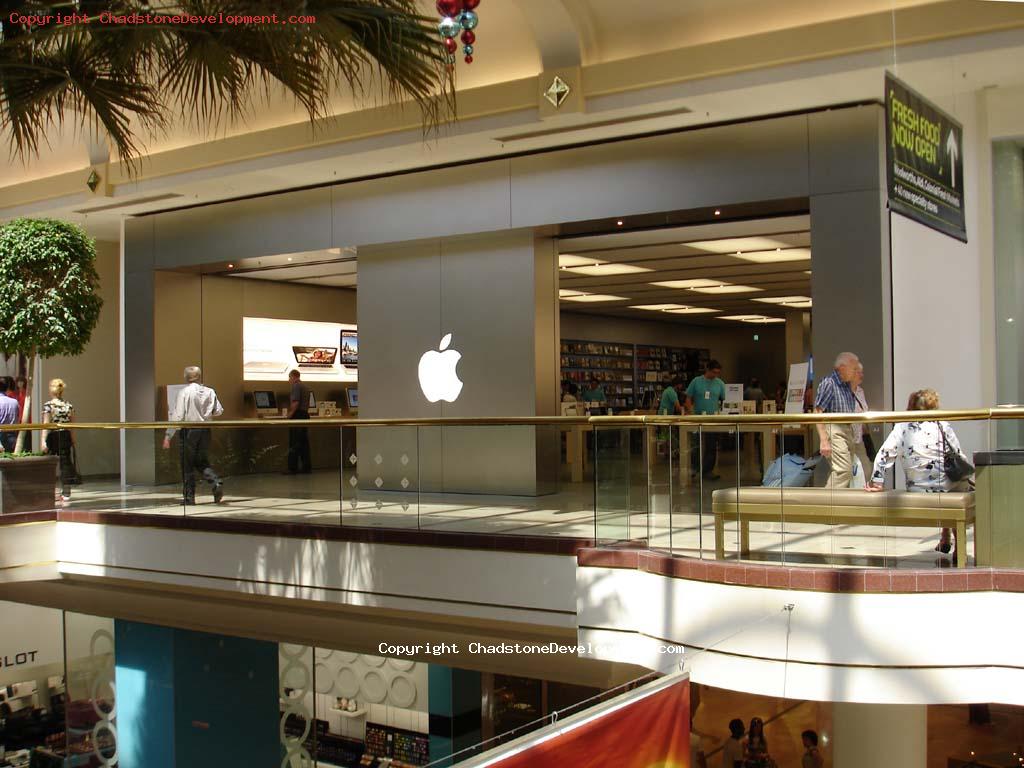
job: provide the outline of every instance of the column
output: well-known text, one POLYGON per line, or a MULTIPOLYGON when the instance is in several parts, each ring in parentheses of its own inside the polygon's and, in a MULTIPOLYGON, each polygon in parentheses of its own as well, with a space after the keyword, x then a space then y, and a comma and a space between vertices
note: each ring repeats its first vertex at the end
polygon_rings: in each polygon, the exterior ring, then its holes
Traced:
POLYGON ((836 768, 927 768, 927 705, 894 705, 833 703, 833 716, 832 765, 836 768))
POLYGON ((176 765, 276 765, 280 763, 278 676, 278 645, 273 643, 115 620, 115 648, 119 766, 123 768, 172 768, 176 765))
POLYGON ((430 762, 449 757, 454 753, 481 743, 481 674, 476 672, 431 664, 429 668, 428 689, 430 732, 430 762))

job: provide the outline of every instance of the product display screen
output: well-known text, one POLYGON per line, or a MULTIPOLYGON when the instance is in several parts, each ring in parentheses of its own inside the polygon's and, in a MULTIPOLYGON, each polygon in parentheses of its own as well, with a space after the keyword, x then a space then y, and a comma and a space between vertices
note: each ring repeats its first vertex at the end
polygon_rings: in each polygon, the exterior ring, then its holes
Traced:
POLYGON ((355 409, 359 407, 359 403, 358 388, 350 388, 346 390, 347 394, 348 402, 350 408, 355 409))
POLYGON ((344 366, 358 366, 358 334, 354 331, 342 331, 341 336, 341 361, 344 366))
POLYGON ((304 380, 311 382, 355 382, 357 378, 355 363, 357 356, 356 326, 338 323, 243 317, 243 379, 247 381, 287 381, 289 370, 299 370, 304 380), (354 362, 342 364, 346 342, 350 347, 354 362))
POLYGON ((258 390, 254 392, 255 405, 257 409, 276 409, 276 397, 274 392, 266 390, 258 390))

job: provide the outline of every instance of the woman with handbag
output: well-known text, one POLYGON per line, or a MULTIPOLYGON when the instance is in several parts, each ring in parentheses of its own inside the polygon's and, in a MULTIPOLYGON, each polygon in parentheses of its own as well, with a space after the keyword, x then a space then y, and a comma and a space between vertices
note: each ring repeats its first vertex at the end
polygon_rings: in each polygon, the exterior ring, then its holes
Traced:
MULTIPOLYGON (((72 430, 57 428, 44 430, 42 434, 43 452, 58 456, 58 476, 60 487, 59 500, 65 503, 70 500, 70 488, 76 474, 73 456, 74 442, 72 430)), ((63 398, 65 383, 58 378, 51 381, 49 387, 51 399, 42 405, 42 419, 44 424, 61 425, 74 421, 74 406, 63 398)))
MULTIPOLYGON (((907 490, 911 492, 958 492, 970 490, 974 469, 963 452, 956 435, 947 421, 932 421, 898 423, 881 447, 875 459, 871 483, 865 490, 881 492, 887 472, 899 457, 906 479, 907 490)), ((934 389, 923 389, 911 393, 907 407, 908 411, 926 411, 939 409, 939 396, 934 389)), ((954 552, 958 543, 953 541, 952 530, 943 528, 935 550, 944 554, 954 552)))

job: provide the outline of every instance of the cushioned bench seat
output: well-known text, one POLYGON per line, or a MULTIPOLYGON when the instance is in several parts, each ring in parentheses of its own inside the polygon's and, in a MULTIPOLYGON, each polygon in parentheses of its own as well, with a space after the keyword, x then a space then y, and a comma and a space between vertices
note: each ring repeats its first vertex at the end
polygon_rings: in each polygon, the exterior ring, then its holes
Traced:
POLYGON ((716 541, 716 558, 724 559, 724 530, 726 521, 736 520, 740 522, 740 544, 743 555, 749 552, 749 522, 784 522, 853 525, 880 525, 915 527, 949 527, 956 531, 958 567, 966 566, 966 528, 975 521, 974 492, 948 493, 912 493, 904 491, 888 491, 871 493, 856 489, 743 487, 717 490, 712 494, 712 509, 715 519, 716 541))

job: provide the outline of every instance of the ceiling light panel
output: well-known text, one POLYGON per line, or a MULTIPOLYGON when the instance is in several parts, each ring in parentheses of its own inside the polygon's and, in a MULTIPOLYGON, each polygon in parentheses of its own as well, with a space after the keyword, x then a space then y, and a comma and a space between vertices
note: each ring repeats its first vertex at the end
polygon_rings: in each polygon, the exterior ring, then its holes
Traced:
POLYGON ((612 295, 583 293, 579 295, 562 297, 567 301, 579 302, 583 303, 616 301, 627 300, 626 297, 612 295))
POLYGON ((766 251, 789 247, 788 243, 768 238, 758 237, 748 237, 746 238, 730 238, 726 239, 691 242, 684 243, 687 247, 711 253, 726 254, 751 251, 755 252, 766 251))
POLYGON ((573 290, 567 289, 559 289, 559 298, 565 298, 584 295, 584 292, 580 291, 573 290))
POLYGON ((710 287, 696 288, 690 289, 699 293, 720 295, 723 294, 733 294, 744 293, 761 292, 763 289, 750 286, 723 284, 710 287))
POLYGON ((673 310, 666 310, 672 314, 707 314, 720 312, 721 310, 705 307, 684 307, 684 308, 673 310))
POLYGON ((566 271, 576 274, 596 277, 633 274, 648 272, 652 272, 652 269, 627 264, 611 263, 566 268, 566 271))
POLYGON ((682 309, 688 308, 684 305, 672 303, 664 303, 662 304, 634 305, 629 308, 633 309, 655 311, 664 311, 682 309))
POLYGON ((771 304, 781 304, 786 305, 790 304, 811 302, 811 298, 806 296, 784 296, 782 297, 769 297, 752 299, 755 301, 771 304))
POLYGON ((776 250, 754 251, 737 251, 733 255, 740 259, 751 262, 758 263, 775 263, 811 260, 811 253, 810 249, 804 248, 781 248, 776 250))
POLYGON ((590 266, 606 263, 603 260, 590 257, 568 254, 561 254, 558 258, 559 267, 567 268, 591 265, 590 266))
POLYGON ((736 321, 746 321, 757 318, 762 316, 754 315, 733 315, 729 316, 721 316, 717 319, 736 321))
POLYGON ((742 322, 762 324, 769 324, 786 323, 785 319, 770 317, 756 317, 745 320, 742 322))
POLYGON ((724 285, 728 284, 720 280, 704 279, 682 279, 680 280, 674 280, 655 282, 651 283, 651 285, 662 287, 680 289, 690 289, 711 287, 724 285))

